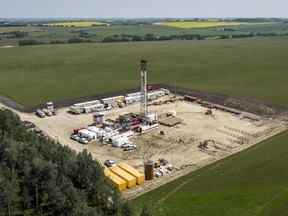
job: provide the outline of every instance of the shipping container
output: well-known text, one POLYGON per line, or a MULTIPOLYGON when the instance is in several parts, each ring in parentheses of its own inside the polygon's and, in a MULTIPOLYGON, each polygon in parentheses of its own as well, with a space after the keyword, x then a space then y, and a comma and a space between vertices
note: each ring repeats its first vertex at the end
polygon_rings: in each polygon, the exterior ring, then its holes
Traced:
POLYGON ((125 163, 119 163, 118 166, 122 169, 130 174, 135 177, 138 185, 140 185, 144 183, 145 179, 145 178, 144 174, 140 172, 133 167, 125 163))
POLYGON ((107 178, 108 177, 112 174, 111 173, 110 169, 105 167, 104 170, 104 174, 107 178))
POLYGON ((123 191, 127 189, 127 181, 126 181, 114 173, 112 172, 111 171, 108 178, 112 181, 113 184, 120 192, 123 191))
POLYGON ((127 172, 120 168, 116 166, 109 168, 112 172, 121 178, 126 181, 128 189, 129 188, 131 188, 136 186, 136 178, 127 172))

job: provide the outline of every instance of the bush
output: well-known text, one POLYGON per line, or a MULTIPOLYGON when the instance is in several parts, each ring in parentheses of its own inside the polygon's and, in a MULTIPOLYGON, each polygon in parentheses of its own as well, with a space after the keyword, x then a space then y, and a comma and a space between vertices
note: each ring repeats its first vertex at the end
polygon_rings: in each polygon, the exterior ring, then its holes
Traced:
POLYGON ((21 46, 37 45, 45 44, 43 42, 31 39, 32 40, 19 40, 18 45, 21 46))

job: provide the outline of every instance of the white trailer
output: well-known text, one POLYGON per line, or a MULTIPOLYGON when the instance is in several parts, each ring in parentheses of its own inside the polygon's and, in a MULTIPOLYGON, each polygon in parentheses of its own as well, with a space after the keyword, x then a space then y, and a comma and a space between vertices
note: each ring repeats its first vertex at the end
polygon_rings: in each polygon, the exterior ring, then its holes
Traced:
POLYGON ((73 104, 75 105, 73 106, 84 107, 91 106, 97 104, 101 104, 101 101, 99 100, 95 100, 86 102, 80 103, 73 104))
POLYGON ((79 114, 84 113, 84 108, 82 107, 76 106, 74 105, 69 108, 69 112, 73 113, 74 114, 79 114))
POLYGON ((107 98, 105 98, 101 99, 102 103, 105 104, 112 105, 112 106, 116 104, 124 101, 124 96, 120 95, 122 96, 118 96, 107 98))
POLYGON ((104 111, 104 104, 95 104, 90 106, 84 107, 83 106, 84 112, 85 113, 99 112, 104 111))
POLYGON ((82 103, 77 103, 71 106, 70 107, 69 112, 76 114, 87 113, 88 113, 94 110, 95 108, 93 107, 101 107, 102 105, 101 106, 101 101, 97 100, 93 100, 95 101, 90 101, 82 103))
POLYGON ((123 136, 115 136, 113 137, 112 138, 112 146, 115 147, 120 147, 125 144, 128 143, 129 143, 129 141, 127 137, 123 136))
POLYGON ((126 104, 130 104, 138 102, 142 101, 141 100, 141 95, 137 96, 133 96, 125 97, 125 100, 126 104))
POLYGON ((126 94, 126 97, 136 97, 141 96, 141 92, 134 92, 136 93, 132 93, 126 94))
POLYGON ((87 129, 83 129, 78 131, 78 135, 81 137, 86 138, 90 140, 96 140, 97 138, 97 134, 94 132, 90 131, 87 129))

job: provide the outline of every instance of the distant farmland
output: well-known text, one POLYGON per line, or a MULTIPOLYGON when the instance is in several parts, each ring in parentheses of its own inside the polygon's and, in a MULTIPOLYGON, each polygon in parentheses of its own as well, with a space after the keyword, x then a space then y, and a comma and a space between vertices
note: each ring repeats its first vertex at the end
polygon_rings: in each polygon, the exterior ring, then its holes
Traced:
POLYGON ((89 21, 71 21, 67 22, 59 22, 45 24, 48 26, 55 27, 86 27, 99 26, 108 25, 106 24, 101 22, 89 21))
POLYGON ((287 39, 267 38, 262 39, 196 41, 150 42, 106 44, 90 44, 56 45, 25 47, 18 47, 6 49, 0 49, 0 95, 5 95, 25 105, 31 106, 47 101, 51 101, 87 96, 131 88, 139 85, 138 63, 141 58, 149 59, 149 82, 164 83, 211 92, 220 93, 236 96, 251 97, 276 104, 288 105, 287 88, 288 78, 287 70, 288 66, 288 46, 287 39))
POLYGON ((256 23, 234 22, 212 21, 179 21, 175 22, 165 22, 157 23, 157 25, 159 25, 171 27, 188 29, 195 28, 206 28, 221 27, 230 26, 249 25, 253 25, 264 24, 264 23, 256 23))

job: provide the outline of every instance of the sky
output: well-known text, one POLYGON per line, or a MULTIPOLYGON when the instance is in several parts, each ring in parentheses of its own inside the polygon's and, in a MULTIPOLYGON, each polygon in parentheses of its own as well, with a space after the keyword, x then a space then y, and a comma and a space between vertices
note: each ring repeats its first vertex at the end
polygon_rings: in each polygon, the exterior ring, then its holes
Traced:
POLYGON ((288 0, 141 0, 143 1, 137 0, 0 0, 0 17, 5 18, 37 18, 60 17, 91 18, 124 17, 126 18, 159 17, 214 17, 288 17, 288 0))

